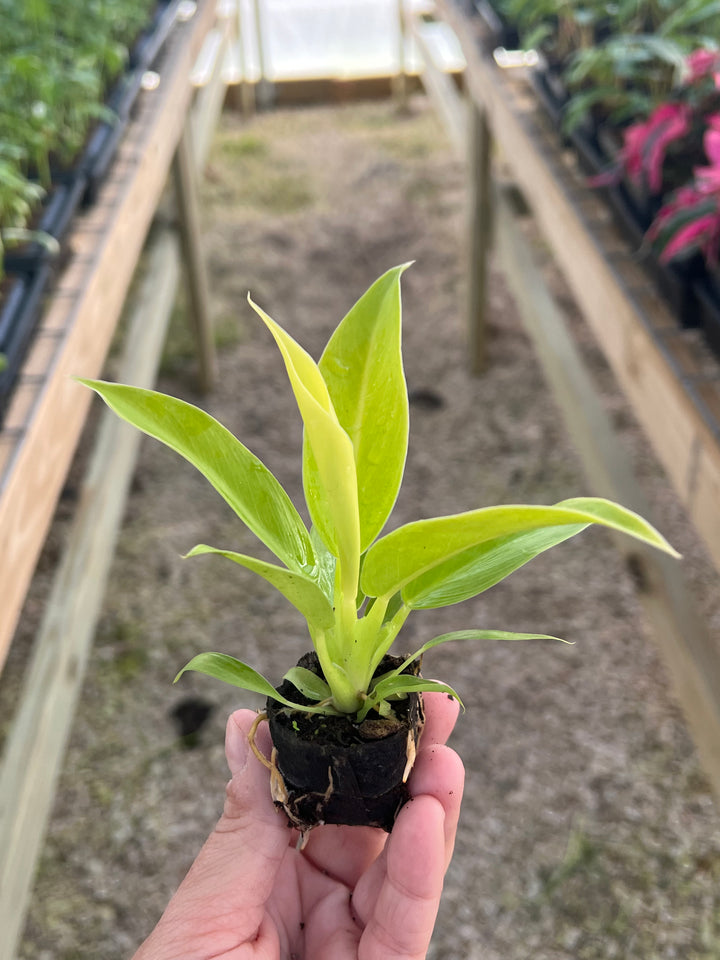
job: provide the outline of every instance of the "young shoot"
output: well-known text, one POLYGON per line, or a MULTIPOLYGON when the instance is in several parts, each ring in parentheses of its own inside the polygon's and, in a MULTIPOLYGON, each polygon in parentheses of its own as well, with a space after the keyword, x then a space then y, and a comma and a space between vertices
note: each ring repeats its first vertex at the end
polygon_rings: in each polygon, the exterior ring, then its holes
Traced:
POLYGON ((604 498, 572 498, 551 506, 519 505, 491 506, 453 515, 418 520, 381 535, 401 487, 408 442, 408 398, 402 363, 400 278, 407 264, 389 270, 370 287, 335 329, 318 363, 279 325, 250 300, 279 348, 304 426, 302 457, 304 492, 312 527, 308 529, 282 486, 260 460, 209 414, 180 400, 152 391, 100 381, 83 380, 121 417, 179 453, 200 470, 239 517, 274 554, 279 563, 204 544, 196 545, 186 556, 219 555, 250 570, 272 584, 303 615, 324 676, 294 666, 286 675, 309 703, 303 707, 282 697, 270 682, 250 666, 224 653, 199 653, 179 672, 198 671, 272 698, 289 707, 319 713, 352 715, 360 721, 372 710, 388 715, 392 702, 414 691, 440 690, 458 696, 448 684, 403 673, 403 668, 434 645, 457 640, 557 638, 479 629, 448 633, 428 641, 397 669, 375 675, 411 612, 454 604, 485 591, 542 552, 597 524, 619 531, 676 556, 668 542, 640 516, 604 498))

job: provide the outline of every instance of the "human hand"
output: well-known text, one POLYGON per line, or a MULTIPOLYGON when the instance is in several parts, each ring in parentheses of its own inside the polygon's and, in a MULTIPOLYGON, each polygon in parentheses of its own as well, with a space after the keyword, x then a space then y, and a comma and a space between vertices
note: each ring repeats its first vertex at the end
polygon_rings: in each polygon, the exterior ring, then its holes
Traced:
MULTIPOLYGON (((403 806, 390 836, 377 828, 327 825, 313 829, 302 852, 296 848, 298 833, 288 827, 285 816, 271 802, 267 771, 249 749, 247 735, 256 716, 249 710, 237 710, 227 722, 226 753, 232 775, 222 816, 155 929, 133 960, 359 960, 420 960, 426 956, 438 908, 444 875, 452 854, 465 774, 459 756, 445 744, 457 717, 457 703, 441 693, 425 693, 426 723, 409 783, 411 799, 403 806)), ((268 756, 272 747, 266 723, 261 724, 255 742, 268 756)))

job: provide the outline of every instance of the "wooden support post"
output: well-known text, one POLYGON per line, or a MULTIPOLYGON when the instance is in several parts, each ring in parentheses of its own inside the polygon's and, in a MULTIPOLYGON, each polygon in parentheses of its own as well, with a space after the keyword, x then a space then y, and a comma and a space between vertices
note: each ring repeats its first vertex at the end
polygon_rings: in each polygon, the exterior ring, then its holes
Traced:
POLYGON ((397 0, 398 44, 398 75, 394 78, 393 91, 397 110, 401 113, 407 113, 409 106, 407 69, 406 64, 406 50, 407 30, 404 0, 397 0))
MULTIPOLYGON (((518 228, 508 202, 499 194, 495 203, 498 251, 507 280, 573 441, 595 494, 619 501, 647 517, 650 512, 589 375, 544 280, 534 262, 529 246, 518 228)), ((693 601, 685 585, 681 563, 618 534, 616 544, 631 564, 638 587, 638 596, 698 750, 702 763, 716 793, 720 798, 720 663, 707 627, 698 616, 693 601)))
POLYGON ((232 38, 232 22, 230 18, 226 18, 213 30, 207 36, 191 78, 196 91, 193 107, 188 119, 195 177, 200 176, 206 165, 207 158, 227 91, 225 67, 232 38))
POLYGON ((458 155, 464 157, 467 152, 467 114, 465 104, 455 81, 433 57, 433 51, 422 28, 422 21, 416 16, 411 16, 406 10, 405 15, 406 30, 415 43, 423 61, 421 77, 422 83, 435 108, 458 155))
POLYGON ((209 308, 209 295, 206 269, 201 247, 199 207, 195 167, 189 126, 186 122, 174 157, 172 166, 181 242, 185 264, 185 273, 189 298, 190 316, 197 342, 199 365, 199 385, 201 390, 208 391, 213 386, 216 375, 216 357, 214 339, 209 308))
POLYGON ((469 106, 469 129, 467 145, 468 216, 467 271, 467 324, 470 366, 472 374, 480 374, 487 365, 487 325, 488 259, 492 244, 492 208, 491 161, 492 139, 485 109, 471 99, 469 106))
MULTIPOLYGON (((113 547, 121 522, 141 434, 107 410, 102 421, 78 505, 76 516, 36 641, 18 710, 7 741, 0 779, 0 960, 12 960, 22 930, 37 857, 44 837, 58 779, 113 554, 113 547)), ((149 388, 154 384, 179 276, 178 240, 174 232, 166 228, 157 235, 148 256, 148 272, 138 294, 118 379, 149 388)), ((86 389, 78 384, 72 387, 78 391, 86 389)))
POLYGON ((255 87, 248 77, 246 52, 241 0, 238 0, 236 8, 236 27, 234 40, 239 72, 239 80, 240 108, 243 115, 248 120, 255 112, 255 87))
POLYGON ((254 0, 254 8, 255 30, 258 62, 260 74, 255 94, 257 104, 263 109, 272 106, 275 94, 273 84, 268 80, 263 41, 263 35, 261 5, 261 0, 254 0))

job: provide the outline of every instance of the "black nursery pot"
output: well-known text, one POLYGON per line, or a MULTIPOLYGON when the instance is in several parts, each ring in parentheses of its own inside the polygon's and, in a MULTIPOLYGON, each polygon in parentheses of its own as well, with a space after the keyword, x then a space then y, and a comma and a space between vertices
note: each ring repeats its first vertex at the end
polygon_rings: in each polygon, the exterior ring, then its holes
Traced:
MULTIPOLYGON (((396 815, 410 795, 403 777, 412 765, 424 722, 422 694, 412 693, 405 699, 393 703, 394 717, 382 718, 373 712, 360 725, 351 718, 293 711, 268 698, 266 709, 276 755, 277 770, 273 772, 273 795, 276 805, 284 810, 292 824, 302 831, 321 824, 368 825, 391 831, 396 815)), ((294 702, 309 703, 290 682, 285 681, 277 688, 281 694, 294 702)), ((316 653, 307 653, 297 664, 322 676, 316 653)), ((381 663, 378 674, 398 667, 404 660, 388 656, 381 663)), ((405 672, 419 674, 419 665, 417 661, 405 672)))

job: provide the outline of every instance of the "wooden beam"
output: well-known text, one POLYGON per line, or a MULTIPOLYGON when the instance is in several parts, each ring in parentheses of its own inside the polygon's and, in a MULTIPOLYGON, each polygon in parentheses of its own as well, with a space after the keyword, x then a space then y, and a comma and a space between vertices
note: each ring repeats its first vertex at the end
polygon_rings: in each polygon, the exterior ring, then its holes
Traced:
MULTIPOLYGON (((91 646, 141 434, 107 410, 103 417, 66 548, 55 580, 25 679, 19 708, 8 739, 0 779, 0 921, 0 960, 12 960, 23 927, 37 856, 41 848, 88 655, 91 646)), ((147 273, 131 316, 129 332, 118 378, 148 388, 154 384, 179 277, 178 237, 166 227, 158 232, 147 255, 147 273)), ((75 382, 71 388, 78 393, 86 390, 75 382)))
MULTIPOLYGON (((482 54, 469 22, 448 0, 437 0, 442 16, 455 30, 467 61, 466 80, 472 98, 486 109, 491 129, 503 158, 522 191, 581 310, 676 491, 715 562, 720 570, 720 444, 692 395, 671 364, 655 330, 671 328, 677 324, 657 298, 650 316, 640 310, 634 290, 647 291, 651 284, 629 253, 622 267, 622 276, 597 233, 587 228, 587 218, 603 220, 601 199, 594 197, 574 171, 563 165, 560 150, 538 120, 535 101, 516 71, 501 71, 482 54)), ((720 399, 720 376, 708 388, 720 399)))
POLYGON ((457 152, 464 156, 467 135, 467 119, 465 107, 458 93, 458 89, 454 77, 434 61, 431 49, 427 42, 422 30, 422 21, 407 11, 404 20, 408 33, 414 41, 423 58, 423 68, 421 72, 421 80, 425 89, 445 127, 452 144, 457 152))
POLYGON ((482 105, 471 99, 466 103, 461 96, 456 83, 434 63, 431 50, 424 40, 419 20, 407 13, 408 28, 423 58, 424 68, 420 74, 423 85, 446 129, 456 153, 465 159, 467 167, 467 179, 466 312, 469 366, 472 373, 478 375, 487 367, 487 305, 488 259, 492 244, 492 136, 486 112, 482 105))
POLYGON ((486 368, 488 359, 487 331, 489 256, 492 245, 493 220, 492 211, 492 139, 485 112, 481 106, 471 101, 469 106, 470 120, 467 153, 468 202, 467 207, 467 254, 466 275, 467 329, 470 369, 473 374, 479 374, 486 368))
POLYGON ((398 74, 393 83, 393 94, 398 111, 402 113, 407 112, 409 104, 408 77, 406 62, 406 57, 408 26, 406 21, 405 0, 396 0, 397 8, 398 40, 398 74))
MULTIPOLYGON (((511 291, 561 412, 573 444, 580 457, 594 494, 618 501, 650 519, 651 512, 580 355, 516 222, 508 201, 499 192, 495 204, 498 253, 511 291)), ((701 760, 716 793, 720 798, 720 660, 706 624, 699 618, 684 581, 681 563, 618 533, 614 540, 632 568, 638 587, 638 597, 700 755, 701 760)))
POLYGON ((190 314, 199 354, 199 388, 207 393, 213 385, 216 375, 216 359, 214 337, 210 315, 208 283, 202 248, 200 220, 195 169, 189 124, 187 125, 178 143, 172 166, 181 242, 186 270, 185 274, 190 306, 190 314))
POLYGON ((150 223, 161 195, 192 97, 189 75, 203 40, 215 20, 214 2, 200 3, 194 19, 177 27, 161 71, 161 84, 157 90, 143 95, 138 118, 128 131, 111 176, 96 205, 81 218, 73 236, 74 255, 61 278, 41 327, 29 362, 52 341, 53 347, 40 375, 21 381, 7 415, 0 445, 0 578, 4 590, 0 607, 0 667, 4 661, 17 618, 88 410, 89 396, 72 381, 72 375, 97 376, 101 370, 150 223))
POLYGON ((196 170, 201 171, 205 168, 208 154, 227 92, 226 67, 233 35, 234 21, 227 10, 225 18, 219 21, 218 26, 208 34, 190 79, 196 90, 194 107, 190 117, 190 133, 192 141, 194 165, 196 170))

